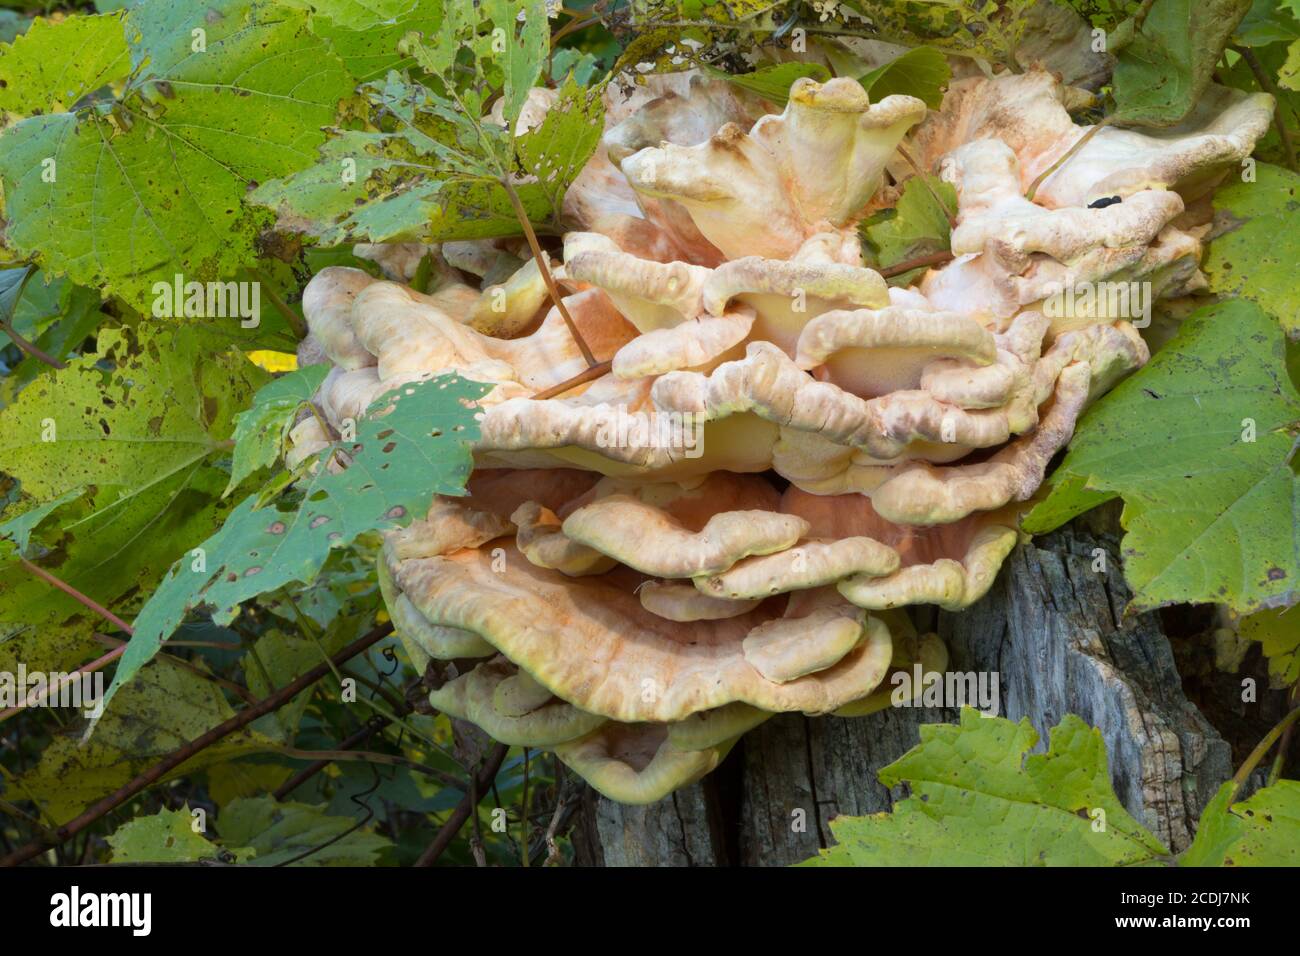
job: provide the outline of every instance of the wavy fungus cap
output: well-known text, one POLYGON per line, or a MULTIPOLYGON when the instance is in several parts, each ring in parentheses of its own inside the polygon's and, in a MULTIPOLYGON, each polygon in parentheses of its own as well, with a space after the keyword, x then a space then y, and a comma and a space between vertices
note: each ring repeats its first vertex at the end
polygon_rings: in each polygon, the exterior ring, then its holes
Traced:
MULTIPOLYGON (((1205 224, 1189 205, 1247 153, 1268 122, 1269 98, 1214 89, 1182 126, 1153 135, 1105 128, 1027 200, 1026 187, 1084 133, 1066 109, 1082 97, 1036 65, 1024 73, 954 80, 939 112, 906 95, 873 102, 854 79, 797 80, 780 115, 726 83, 684 73, 609 84, 605 140, 567 193, 562 262, 552 266, 574 327, 601 366, 593 371, 546 287, 541 265, 504 240, 361 249, 389 278, 329 267, 304 292, 310 354, 333 365, 314 400, 321 412, 292 429, 293 459, 304 463, 388 389, 451 370, 495 387, 481 402, 474 468, 464 498, 436 497, 423 517, 385 535, 378 580, 398 635, 416 667, 437 666, 432 705, 512 745, 547 748, 612 800, 649 803, 711 771, 741 735, 777 712, 866 716, 888 707, 890 670, 943 671, 948 656, 937 636, 917 633, 905 609, 928 604, 959 612, 983 597, 1021 534, 1017 525, 1086 406, 1149 358, 1132 313, 1107 306, 1056 308, 1071 283, 1148 283, 1153 297, 1195 288, 1205 224), (959 199, 949 264, 924 270, 913 287, 892 286, 863 260, 858 224, 897 190, 881 183, 914 175, 897 150, 903 139, 917 164, 952 181, 959 199), (428 295, 406 286, 423 256, 432 255, 438 282, 428 295), (1100 195, 1122 201, 1090 208, 1100 195)), ((1077 44, 1078 20, 1053 22, 1051 39, 1025 54, 1033 65, 1077 44)), ((539 123, 555 97, 530 96, 527 122, 539 123)), ((1096 58, 1075 58, 1073 75, 1096 79, 1096 58)))

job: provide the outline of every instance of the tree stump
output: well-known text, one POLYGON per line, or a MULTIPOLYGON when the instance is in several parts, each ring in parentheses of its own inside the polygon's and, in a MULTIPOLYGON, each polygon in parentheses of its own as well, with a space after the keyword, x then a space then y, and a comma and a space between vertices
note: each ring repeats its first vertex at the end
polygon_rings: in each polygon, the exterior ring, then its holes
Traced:
MULTIPOLYGON (((1122 577, 1116 535, 1077 524, 1015 549, 987 597, 960 613, 938 612, 935 628, 950 648, 950 670, 997 673, 1002 717, 1030 720, 1046 749, 1048 731, 1070 712, 1098 727, 1105 738, 1115 791, 1126 808, 1176 853, 1189 844, 1201 810, 1232 771, 1232 749, 1184 694, 1171 647, 1156 614, 1123 615, 1130 595, 1122 577)), ((876 772, 918 743, 920 723, 956 721, 955 709, 911 707, 854 719, 783 714, 748 733, 713 775, 650 806, 625 807, 588 792, 573 834, 578 863, 589 865, 787 865, 808 858, 833 841, 827 823, 838 814, 860 815, 889 809, 907 788, 885 788, 876 772)))

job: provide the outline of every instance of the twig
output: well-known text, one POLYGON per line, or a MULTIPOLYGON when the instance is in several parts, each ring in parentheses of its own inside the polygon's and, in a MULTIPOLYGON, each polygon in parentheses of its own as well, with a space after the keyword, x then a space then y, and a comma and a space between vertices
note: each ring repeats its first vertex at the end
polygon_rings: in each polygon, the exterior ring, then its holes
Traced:
POLYGON ((1232 49, 1241 56, 1251 71, 1261 89, 1273 96, 1275 104, 1274 113, 1274 123, 1277 127, 1282 144, 1287 167, 1293 171, 1298 171, 1296 151, 1294 142, 1283 116, 1283 98, 1280 91, 1252 49, 1233 45, 1232 49))
POLYGON ((612 360, 603 362, 589 368, 565 381, 538 392, 531 396, 532 399, 541 400, 552 398, 580 385, 601 377, 609 372, 612 367, 612 360))
MULTIPOLYGON (((281 801, 301 785, 333 763, 333 758, 323 758, 317 760, 296 774, 278 788, 273 794, 275 801, 281 801)), ((376 715, 371 717, 361 729, 339 743, 338 750, 347 751, 363 743, 389 723, 386 718, 376 715)))
POLYGON ((55 686, 48 686, 43 694, 35 695, 35 699, 29 697, 25 703, 16 705, 0 713, 0 722, 7 720, 29 707, 38 705, 41 701, 54 694, 83 675, 93 672, 111 663, 124 653, 127 645, 123 643, 111 651, 68 674, 55 686))
POLYGON ((1033 201, 1037 191, 1047 178, 1055 172, 1079 151, 1100 130, 1110 124, 1111 117, 1106 117, 1091 127, 1063 154, 1034 180, 1025 195, 1026 200, 1033 201))
MULTIPOLYGON (((206 748, 288 703, 295 697, 330 672, 330 666, 323 663, 314 667, 263 700, 244 709, 171 754, 45 837, 33 841, 0 859, 0 867, 15 866, 37 857, 51 847, 67 841, 156 782, 206 748)), ((359 654, 391 633, 393 628, 390 622, 378 626, 334 655, 330 664, 340 664, 359 654)))
POLYGON ((133 628, 121 619, 98 603, 62 580, 33 563, 23 556, 19 554, 19 560, 29 572, 41 578, 72 597, 84 606, 102 617, 130 636, 134 634, 133 628))
POLYGON ((523 230, 551 297, 560 313, 588 366, 597 366, 597 362, 578 329, 564 302, 560 291, 550 270, 546 255, 541 248, 535 232, 521 201, 508 175, 499 177, 498 181, 508 195, 518 220, 523 230))
POLYGON ((899 263, 877 270, 883 278, 889 278, 903 274, 917 268, 928 267, 945 263, 955 258, 952 252, 945 250, 899 263))
POLYGON ((477 805, 476 795, 489 789, 509 749, 507 745, 498 743, 487 756, 482 767, 475 776, 474 790, 463 797, 416 863, 417 867, 431 867, 456 836, 477 805))
POLYGON ((462 780, 456 776, 399 755, 368 751, 353 750, 346 747, 335 750, 311 751, 287 747, 277 748, 276 753, 294 759, 303 759, 321 762, 356 761, 410 769, 437 780, 443 785, 460 791, 464 785, 462 780))

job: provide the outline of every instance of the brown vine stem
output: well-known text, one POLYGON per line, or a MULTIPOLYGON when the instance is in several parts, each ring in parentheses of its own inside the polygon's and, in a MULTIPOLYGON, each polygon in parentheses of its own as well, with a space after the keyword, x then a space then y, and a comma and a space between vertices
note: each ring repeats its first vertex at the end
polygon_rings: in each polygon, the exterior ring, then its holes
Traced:
POLYGON ((1284 121, 1283 108, 1284 99, 1277 85, 1270 76, 1253 50, 1246 47, 1233 46, 1232 48, 1245 62, 1262 90, 1273 96, 1275 104, 1274 115, 1274 124, 1277 128, 1282 145, 1287 167, 1293 171, 1298 171, 1296 148, 1290 131, 1284 121))
POLYGON ((98 603, 62 580, 36 565, 20 554, 19 559, 22 564, 29 572, 71 596, 80 603, 117 627, 129 636, 134 634, 133 628, 121 619, 98 603))
POLYGON ((903 274, 917 268, 939 265, 950 261, 955 258, 952 252, 945 250, 883 268, 877 271, 882 277, 889 278, 903 274))
POLYGON ((535 232, 516 190, 509 180, 509 175, 504 175, 497 180, 507 194, 553 301, 559 311, 588 366, 597 366, 597 362, 578 329, 564 302, 557 284, 550 270, 546 255, 541 248, 535 232))
POLYGON ((431 867, 457 835, 472 812, 476 812, 477 795, 489 790, 509 750, 508 745, 497 743, 489 753, 479 771, 474 775, 471 792, 466 793, 415 864, 416 867, 431 867))
POLYGON ((1079 151, 1094 136, 1103 128, 1110 124, 1111 117, 1106 117, 1091 127, 1064 153, 1034 180, 1025 194, 1026 200, 1033 201, 1037 191, 1045 181, 1079 151))
POLYGON ((63 688, 85 674, 91 673, 106 666, 114 661, 124 653, 127 645, 123 643, 106 654, 65 675, 64 679, 59 682, 57 686, 47 686, 44 693, 30 697, 23 704, 14 706, 0 713, 0 722, 7 720, 21 712, 28 707, 35 706, 48 697, 59 692, 63 688))
MULTIPOLYGON (((335 761, 322 758, 305 767, 278 788, 273 794, 275 801, 281 801, 305 782, 331 765, 335 761)), ((388 719, 377 715, 371 718, 360 730, 338 743, 338 751, 349 751, 363 743, 389 723, 388 719)))
POLYGON ((293 698, 328 674, 333 666, 341 664, 359 654, 391 633, 393 628, 391 622, 378 626, 337 653, 327 662, 317 665, 277 691, 196 738, 93 805, 77 817, 53 830, 50 834, 29 843, 0 859, 0 868, 16 866, 37 857, 53 846, 67 841, 165 776, 204 749, 262 717, 289 703, 293 698))
POLYGON ((609 372, 612 367, 612 361, 605 361, 592 366, 575 376, 565 381, 538 392, 530 397, 536 400, 542 400, 552 398, 580 385, 598 378, 609 372))

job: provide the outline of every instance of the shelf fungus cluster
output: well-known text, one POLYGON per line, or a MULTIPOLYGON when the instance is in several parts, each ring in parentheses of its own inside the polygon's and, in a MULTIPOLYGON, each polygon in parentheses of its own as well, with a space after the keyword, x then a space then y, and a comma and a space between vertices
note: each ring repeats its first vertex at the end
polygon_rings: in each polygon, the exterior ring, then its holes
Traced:
MULTIPOLYGON (((1133 300, 1073 295, 1079 285, 1123 284, 1157 298, 1196 290, 1213 185, 1236 170, 1270 120, 1270 98, 1214 89, 1183 126, 1151 134, 1104 128, 1025 199, 1027 190, 1086 132, 1068 114, 1081 95, 1041 68, 1021 74, 955 80, 939 111, 900 94, 872 103, 856 80, 796 81, 782 112, 720 81, 685 73, 609 89, 603 144, 568 192, 562 253, 551 265, 569 317, 548 296, 546 277, 518 240, 358 247, 388 278, 332 266, 312 279, 303 302, 311 333, 302 354, 333 365, 316 399, 320 412, 295 428, 293 456, 301 460, 385 392, 410 381, 451 371, 489 384, 466 498, 437 498, 426 517, 388 535, 378 573, 392 618, 415 664, 448 661, 432 704, 509 744, 547 748, 614 801, 649 803, 711 771, 742 734, 778 712, 862 716, 890 706, 896 672, 942 673, 948 657, 936 635, 916 633, 905 609, 915 604, 962 610, 985 594, 1020 535, 1017 521, 1085 407, 1148 358, 1133 300), (868 209, 886 207, 913 170, 899 151, 952 183, 958 199, 950 260, 900 287, 865 265, 857 227, 868 209), (426 253, 437 265, 427 294, 408 285, 426 253), (602 367, 592 372, 574 331, 602 367)), ((546 91, 534 91, 535 113, 551 106, 546 91)))

